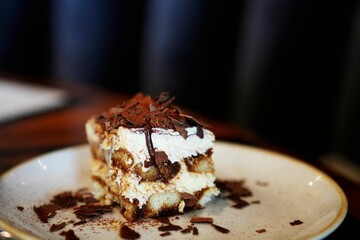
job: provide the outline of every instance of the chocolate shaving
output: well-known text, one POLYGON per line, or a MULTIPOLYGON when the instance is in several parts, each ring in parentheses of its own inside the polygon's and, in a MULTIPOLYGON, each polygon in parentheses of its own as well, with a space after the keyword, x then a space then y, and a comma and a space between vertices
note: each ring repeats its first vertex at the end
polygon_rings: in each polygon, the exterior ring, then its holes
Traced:
POLYGON ((196 196, 193 195, 185 192, 183 192, 182 191, 181 196, 183 199, 185 203, 185 206, 188 207, 192 207, 196 204, 197 200, 198 200, 196 196))
POLYGON ((170 231, 175 231, 182 230, 182 227, 170 223, 170 224, 162 226, 161 226, 157 229, 160 231, 165 231, 163 232, 170 231))
POLYGON ((225 233, 226 234, 230 232, 231 231, 227 229, 215 224, 211 224, 216 230, 222 233, 225 233))
POLYGON ((249 205, 250 204, 246 201, 241 199, 239 199, 237 203, 231 207, 239 209, 244 208, 244 207, 249 205))
POLYGON ((303 223, 301 220, 296 220, 292 222, 290 222, 291 227, 292 226, 299 225, 303 223))
POLYGON ((109 205, 81 205, 83 206, 76 207, 74 211, 74 213, 79 219, 90 218, 98 217, 106 213, 112 212, 113 208, 113 206, 109 205))
POLYGON ((171 235, 171 232, 163 232, 165 233, 161 233, 160 236, 163 237, 171 235))
POLYGON ((223 188, 221 189, 226 190, 230 191, 233 194, 244 197, 251 196, 252 194, 252 193, 249 189, 244 186, 244 181, 223 181, 221 184, 223 185, 219 188, 223 188))
POLYGON ((260 229, 255 231, 258 233, 262 233, 266 232, 266 229, 260 229))
POLYGON ((87 221, 85 220, 81 220, 72 224, 74 225, 72 226, 76 226, 81 225, 87 223, 87 221))
POLYGON ((65 224, 67 223, 63 222, 59 224, 52 224, 50 228, 50 232, 54 232, 62 229, 67 225, 65 224))
POLYGON ((168 158, 167 154, 163 151, 155 151, 154 158, 155 156, 155 164, 158 165, 159 165, 164 162, 168 160, 168 158))
POLYGON ((145 129, 146 129, 145 134, 147 148, 149 153, 150 157, 149 161, 145 161, 145 167, 147 167, 147 168, 154 165, 155 161, 155 152, 152 141, 151 134, 151 126, 149 125, 147 125, 145 129))
MULTIPOLYGON (((244 197, 252 196, 252 192, 247 188, 244 185, 244 181, 224 181, 216 180, 216 186, 220 189, 223 194, 227 194, 226 197, 227 198, 231 200, 236 203, 232 207, 237 209, 241 209, 251 204, 241 198, 244 197)), ((260 202, 256 202, 254 203, 258 203, 260 202)))
POLYGON ((79 239, 75 234, 73 230, 72 229, 67 231, 63 231, 59 234, 66 237, 64 238, 67 240, 79 240, 79 239))
POLYGON ((76 204, 77 199, 72 194, 72 192, 68 191, 55 195, 51 201, 51 203, 55 204, 57 206, 61 209, 64 209, 72 207, 76 204))
POLYGON ((39 206, 40 207, 34 206, 33 209, 34 211, 40 220, 40 221, 44 223, 48 223, 48 219, 54 217, 56 214, 57 206, 53 204, 46 204, 39 206))
POLYGON ((24 209, 25 208, 21 206, 17 206, 17 208, 19 211, 23 211, 24 209))
POLYGON ((209 217, 194 217, 190 219, 190 222, 193 223, 213 223, 213 218, 209 217))
POLYGON ((168 224, 170 224, 170 219, 167 217, 159 217, 155 219, 161 223, 168 224))
POLYGON ((141 235, 137 232, 126 225, 122 225, 120 229, 120 236, 125 239, 136 239, 140 238, 141 235))
POLYGON ((194 227, 192 225, 188 225, 190 226, 186 226, 188 227, 180 231, 182 234, 186 234, 191 232, 191 230, 192 232, 194 227))
POLYGON ((197 125, 197 130, 196 134, 199 138, 203 138, 204 136, 204 132, 202 128, 198 126, 197 125))
POLYGON ((134 97, 116 106, 110 108, 106 111, 103 112, 95 118, 105 131, 110 131, 119 127, 120 126, 131 128, 144 128, 145 133, 147 130, 147 126, 149 123, 151 128, 159 128, 172 129, 179 132, 185 138, 187 138, 187 134, 183 129, 190 127, 197 127, 197 135, 202 138, 204 134, 203 128, 207 126, 205 123, 194 117, 181 111, 178 107, 172 104, 176 97, 171 97, 168 92, 162 92, 157 98, 153 99, 148 95, 145 95, 141 93, 136 94, 134 97))

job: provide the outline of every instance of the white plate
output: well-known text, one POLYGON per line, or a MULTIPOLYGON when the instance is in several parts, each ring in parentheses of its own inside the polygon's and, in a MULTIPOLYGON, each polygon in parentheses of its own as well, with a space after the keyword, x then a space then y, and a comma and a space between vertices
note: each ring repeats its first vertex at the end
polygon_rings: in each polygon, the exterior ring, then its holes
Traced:
MULTIPOLYGON (((188 226, 190 217, 195 216, 208 216, 213 218, 215 223, 230 230, 228 234, 219 233, 207 224, 198 224, 199 234, 197 239, 311 239, 320 239, 326 237, 340 225, 347 212, 347 200, 341 188, 327 175, 315 168, 301 161, 288 156, 265 150, 248 146, 218 141, 215 145, 213 158, 215 163, 217 177, 222 180, 232 179, 245 180, 245 185, 253 192, 253 196, 243 199, 248 201, 259 200, 261 204, 252 204, 241 209, 232 208, 229 200, 218 198, 204 209, 182 215, 179 219, 171 218, 172 222, 183 227, 188 226), (293 220, 301 220, 304 224, 293 226, 289 225, 293 220), (261 229, 266 229, 262 234, 255 231, 261 229)), ((49 229, 52 223, 60 223, 63 217, 69 220, 74 216, 57 214, 48 224, 41 223, 33 211, 33 206, 47 203, 54 194, 67 190, 77 190, 84 187, 90 187, 90 175, 88 162, 89 150, 87 145, 81 145, 56 151, 37 157, 18 166, 4 174, 0 179, 0 227, 22 239, 64 239, 58 232, 50 233, 49 229), (25 207, 23 211, 18 211, 17 206, 25 207)), ((82 225, 76 227, 68 226, 65 230, 72 228, 80 239, 120 239, 118 231, 118 225, 115 221, 113 225, 97 223, 82 225)), ((159 238, 158 226, 145 223, 134 227, 141 235, 141 239, 154 239, 159 238)), ((182 234, 178 232, 173 232, 170 236, 163 237, 163 239, 193 239, 193 234, 182 234)), ((116 211, 114 214, 104 215, 104 219, 124 220, 116 211)))

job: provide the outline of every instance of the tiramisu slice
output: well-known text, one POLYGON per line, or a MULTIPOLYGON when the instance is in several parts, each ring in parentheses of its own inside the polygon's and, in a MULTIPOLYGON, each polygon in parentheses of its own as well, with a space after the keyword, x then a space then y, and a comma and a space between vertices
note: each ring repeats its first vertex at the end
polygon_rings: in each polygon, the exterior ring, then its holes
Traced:
POLYGON ((167 93, 162 93, 155 99, 141 93, 138 93, 132 98, 125 102, 89 119, 86 123, 86 132, 92 155, 91 164, 95 197, 107 204, 119 203, 122 215, 129 221, 134 221, 139 219, 164 215, 181 213, 193 209, 202 208, 221 192, 215 185, 214 165, 211 157, 215 138, 214 134, 201 122, 192 116, 184 113, 177 107, 172 104, 174 98, 167 93))

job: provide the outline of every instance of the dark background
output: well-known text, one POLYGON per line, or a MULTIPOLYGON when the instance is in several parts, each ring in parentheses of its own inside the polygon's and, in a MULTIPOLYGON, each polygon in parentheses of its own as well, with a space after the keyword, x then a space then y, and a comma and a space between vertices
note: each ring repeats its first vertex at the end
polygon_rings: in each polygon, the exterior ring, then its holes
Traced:
POLYGON ((358 141, 359 130, 360 88, 360 3, 354 0, 333 2, 329 1, 282 0, 226 1, 112 1, 90 0, 86 1, 56 0, 46 1, 0 0, 0 72, 34 77, 48 81, 63 81, 90 85, 122 92, 133 93, 140 91, 156 96, 162 91, 169 91, 176 96, 176 103, 193 109, 210 117, 252 129, 265 138, 305 157, 315 157, 336 154, 359 164, 358 141))

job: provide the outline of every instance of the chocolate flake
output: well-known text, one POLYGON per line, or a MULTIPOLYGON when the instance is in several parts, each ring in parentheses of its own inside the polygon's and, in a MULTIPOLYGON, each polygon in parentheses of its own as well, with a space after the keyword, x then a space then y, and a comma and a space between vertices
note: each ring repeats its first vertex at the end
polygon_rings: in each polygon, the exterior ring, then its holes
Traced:
POLYGON ((216 230, 222 233, 225 233, 226 234, 230 232, 231 231, 227 229, 215 224, 211 224, 216 230))
POLYGON ((202 128, 198 126, 197 125, 197 130, 196 134, 199 138, 203 138, 204 136, 204 132, 202 128))
POLYGON ((59 234, 66 237, 64 238, 67 240, 79 240, 79 238, 77 237, 72 229, 71 229, 67 231, 63 231, 59 234))
POLYGON ((161 223, 168 224, 170 224, 170 219, 167 217, 158 217, 155 219, 161 223))
POLYGON ((290 222, 291 227, 292 226, 299 225, 303 223, 301 220, 296 220, 292 222, 290 222))
POLYGON ((155 156, 155 161, 156 165, 159 165, 164 162, 168 160, 168 158, 167 154, 163 151, 155 151, 154 158, 155 156))
POLYGON ((196 204, 197 200, 198 200, 196 196, 193 195, 185 192, 183 192, 182 191, 181 196, 183 199, 185 203, 185 206, 188 207, 192 207, 196 204))
POLYGON ((258 233, 262 233, 266 232, 266 229, 260 229, 255 231, 258 233))
POLYGON ((113 206, 111 205, 81 205, 83 206, 76 207, 74 212, 75 214, 79 219, 90 218, 98 217, 106 213, 112 212, 113 208, 113 206))
POLYGON ((81 220, 77 222, 75 222, 74 221, 73 226, 76 226, 87 223, 87 221, 85 220, 81 220))
POLYGON ((50 228, 50 232, 54 232, 64 228, 66 226, 66 222, 63 222, 59 224, 52 224, 50 228))
POLYGON ((192 230, 193 232, 194 226, 190 225, 188 226, 186 226, 188 227, 180 231, 182 234, 186 234, 191 232, 192 230))
POLYGON ((145 167, 147 167, 147 168, 154 165, 155 161, 155 152, 152 141, 151 134, 151 126, 149 125, 147 125, 145 129, 146 130, 145 133, 146 143, 147 147, 150 157, 149 161, 145 161, 145 167))
POLYGON ((17 208, 19 211, 23 211, 24 209, 25 208, 21 206, 17 206, 17 208))
POLYGON ((213 218, 209 217, 192 217, 190 220, 191 223, 213 223, 213 218))
POLYGON ((161 226, 157 229, 160 231, 165 231, 163 232, 170 231, 175 231, 182 230, 182 227, 170 223, 170 224, 162 226, 161 226))
POLYGON ((245 207, 246 206, 250 205, 249 204, 247 201, 240 199, 239 199, 236 204, 231 207, 235 208, 240 209, 245 207))
POLYGON ((193 235, 199 235, 199 232, 197 227, 194 227, 193 230, 193 235))
POLYGON ((69 208, 75 205, 77 200, 73 195, 71 191, 65 191, 65 192, 55 195, 51 201, 51 203, 52 203, 59 207, 60 209, 64 208, 69 208))
POLYGON ((161 233, 160 236, 163 237, 171 235, 171 232, 168 231, 168 232, 161 233))
POLYGON ((173 105, 174 97, 170 96, 169 92, 162 92, 157 98, 153 99, 148 95, 145 95, 141 93, 136 94, 134 97, 114 107, 110 108, 99 115, 95 118, 105 131, 110 131, 121 126, 132 128, 144 128, 144 132, 148 124, 150 124, 151 128, 159 128, 172 129, 179 132, 182 136, 186 138, 187 134, 183 129, 190 127, 197 127, 197 135, 202 138, 203 136, 203 128, 206 124, 193 116, 182 112, 177 106, 173 105))
POLYGON ((56 214, 57 206, 53 204, 43 204, 45 205, 37 206, 39 207, 35 206, 34 205, 33 209, 36 214, 40 220, 40 221, 44 223, 48 223, 48 219, 54 217, 56 214))
POLYGON ((125 239, 136 239, 140 238, 141 235, 137 232, 126 225, 122 225, 120 229, 120 236, 125 239))
POLYGON ((233 194, 244 197, 251 196, 252 194, 252 193, 249 189, 244 186, 244 181, 242 180, 238 181, 223 181, 222 184, 221 188, 229 191, 233 194))

